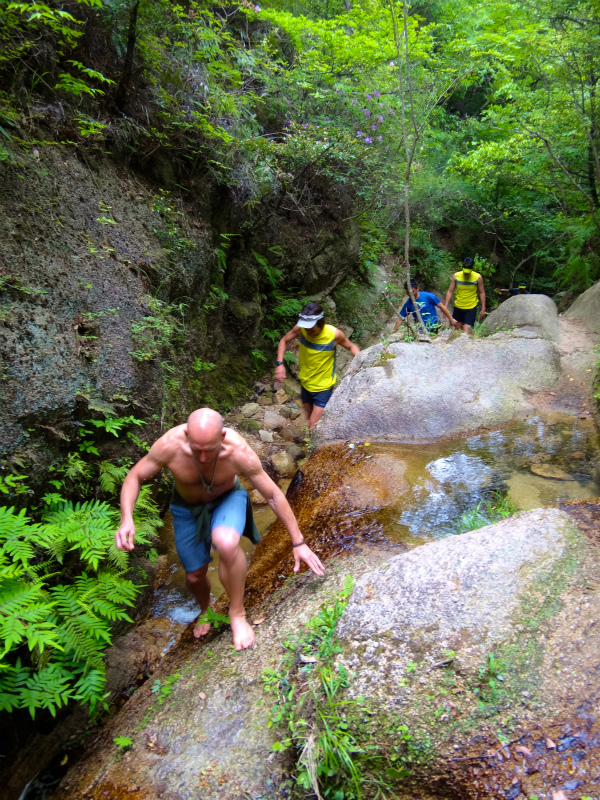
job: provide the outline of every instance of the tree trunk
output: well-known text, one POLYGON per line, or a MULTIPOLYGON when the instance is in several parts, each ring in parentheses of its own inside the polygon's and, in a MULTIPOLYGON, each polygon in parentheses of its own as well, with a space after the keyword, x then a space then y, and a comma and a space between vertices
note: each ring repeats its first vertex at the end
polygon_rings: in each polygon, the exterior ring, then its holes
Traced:
POLYGON ((123 69, 115 97, 115 105, 119 110, 123 110, 126 104, 132 78, 135 48, 137 40, 137 20, 140 0, 136 0, 130 11, 129 20, 129 24, 126 54, 123 69))

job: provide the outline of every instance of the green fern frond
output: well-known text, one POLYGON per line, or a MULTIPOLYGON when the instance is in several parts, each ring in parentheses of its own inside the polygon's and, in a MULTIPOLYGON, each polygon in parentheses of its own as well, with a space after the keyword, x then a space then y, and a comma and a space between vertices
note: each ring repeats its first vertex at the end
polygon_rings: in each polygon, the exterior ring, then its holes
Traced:
POLYGON ((118 485, 122 483, 129 470, 127 465, 118 466, 108 461, 102 461, 99 467, 99 480, 102 490, 111 494, 114 494, 118 485))

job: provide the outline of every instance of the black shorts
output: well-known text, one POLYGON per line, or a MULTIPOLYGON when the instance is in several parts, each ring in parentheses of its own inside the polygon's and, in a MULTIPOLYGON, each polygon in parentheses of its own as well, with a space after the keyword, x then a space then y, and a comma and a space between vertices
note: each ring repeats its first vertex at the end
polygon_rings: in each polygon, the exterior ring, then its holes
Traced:
POLYGON ((476 307, 471 309, 460 309, 455 306, 453 310, 453 318, 458 322, 468 326, 473 327, 476 317, 476 307))

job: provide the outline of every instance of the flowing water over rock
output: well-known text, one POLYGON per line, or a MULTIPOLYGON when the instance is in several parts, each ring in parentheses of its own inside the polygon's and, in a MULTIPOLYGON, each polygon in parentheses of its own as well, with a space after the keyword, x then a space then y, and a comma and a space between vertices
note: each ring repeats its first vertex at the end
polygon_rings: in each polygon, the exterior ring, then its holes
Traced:
MULTIPOLYGON (((501 430, 461 439, 420 445, 354 442, 322 448, 297 475, 289 493, 292 504, 295 496, 307 497, 306 485, 300 493, 302 481, 309 481, 311 501, 306 508, 295 508, 306 537, 313 531, 315 540, 310 544, 323 556, 348 548, 357 536, 378 539, 384 536, 401 545, 412 547, 456 532, 462 515, 495 498, 494 493, 508 494, 516 507, 523 510, 594 497, 600 494, 598 452, 598 434, 591 420, 581 420, 564 415, 533 418, 501 430)), ((161 585, 155 595, 153 616, 165 616, 177 622, 189 623, 199 612, 185 585, 185 577, 174 548, 170 520, 168 516, 161 535, 168 559, 161 585)), ((255 517, 262 535, 276 518, 268 506, 255 505, 255 517)), ((215 553, 209 574, 215 599, 224 592, 217 574, 218 557, 215 553)), ((269 580, 281 581, 280 574, 287 572, 277 563, 274 571, 269 571, 269 580)), ((279 522, 275 524, 276 539, 286 547, 285 533, 279 522)), ((258 558, 271 547, 270 535, 259 547, 258 558)), ((243 538, 242 544, 250 560, 254 546, 243 538)))

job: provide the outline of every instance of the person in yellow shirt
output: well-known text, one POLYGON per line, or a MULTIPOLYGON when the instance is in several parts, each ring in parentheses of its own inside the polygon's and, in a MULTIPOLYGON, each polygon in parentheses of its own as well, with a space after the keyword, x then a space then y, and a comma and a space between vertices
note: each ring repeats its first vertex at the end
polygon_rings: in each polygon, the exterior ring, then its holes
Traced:
POLYGON ((324 409, 332 394, 336 379, 336 365, 335 350, 337 345, 344 347, 355 357, 360 351, 358 346, 350 341, 342 331, 326 323, 322 307, 315 302, 310 302, 301 311, 296 325, 282 337, 278 345, 276 367, 274 376, 276 381, 282 382, 287 377, 283 359, 287 344, 295 339, 300 338, 299 357, 299 367, 302 403, 309 419, 309 428, 311 432, 323 413, 324 409))
POLYGON ((473 258, 468 257, 463 260, 462 270, 454 274, 446 296, 445 305, 448 306, 455 290, 456 290, 456 297, 452 316, 457 324, 455 328, 470 333, 475 322, 478 299, 481 303, 480 320, 485 316, 486 300, 482 275, 473 270, 474 262, 473 258))

